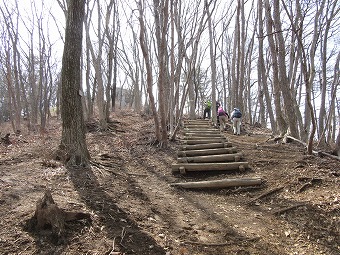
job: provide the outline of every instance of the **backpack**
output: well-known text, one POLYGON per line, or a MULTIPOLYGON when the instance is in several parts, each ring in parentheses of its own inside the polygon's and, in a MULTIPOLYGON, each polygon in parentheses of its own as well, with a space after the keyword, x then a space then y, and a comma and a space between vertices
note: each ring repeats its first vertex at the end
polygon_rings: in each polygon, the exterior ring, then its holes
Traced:
POLYGON ((236 109, 235 111, 234 109, 234 114, 233 114, 235 118, 241 118, 242 116, 242 112, 241 114, 240 110, 236 109))

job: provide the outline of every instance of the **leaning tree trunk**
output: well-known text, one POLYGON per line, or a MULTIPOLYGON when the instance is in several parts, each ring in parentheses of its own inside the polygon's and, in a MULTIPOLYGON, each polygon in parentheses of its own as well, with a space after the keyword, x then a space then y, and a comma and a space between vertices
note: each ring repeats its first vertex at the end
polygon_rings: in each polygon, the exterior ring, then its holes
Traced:
POLYGON ((67 20, 66 24, 65 41, 62 65, 62 100, 61 104, 62 116, 62 136, 61 143, 59 147, 59 152, 62 152, 61 157, 69 166, 88 166, 90 156, 87 147, 85 137, 85 129, 81 99, 81 95, 79 94, 81 81, 81 60, 82 48, 83 26, 84 11, 85 5, 85 0, 70 0, 69 4, 67 20))

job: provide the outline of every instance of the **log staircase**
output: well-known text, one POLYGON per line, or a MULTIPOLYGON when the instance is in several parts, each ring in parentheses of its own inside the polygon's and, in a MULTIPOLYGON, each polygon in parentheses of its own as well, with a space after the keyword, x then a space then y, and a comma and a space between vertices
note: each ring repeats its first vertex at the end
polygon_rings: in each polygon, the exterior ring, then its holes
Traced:
MULTIPOLYGON (((227 140, 226 136, 217 129, 212 127, 210 121, 206 120, 186 120, 184 123, 183 133, 184 137, 181 141, 177 154, 177 163, 172 165, 172 172, 184 175, 188 172, 205 171, 225 171, 229 172, 234 171, 243 172, 250 167, 248 162, 244 160, 244 155, 240 152, 227 140)), ((185 188, 222 188, 234 186, 240 186, 259 185, 263 182, 261 178, 255 177, 257 178, 245 178, 223 179, 212 181, 189 182, 179 183, 173 183, 172 186, 179 186, 185 188)))

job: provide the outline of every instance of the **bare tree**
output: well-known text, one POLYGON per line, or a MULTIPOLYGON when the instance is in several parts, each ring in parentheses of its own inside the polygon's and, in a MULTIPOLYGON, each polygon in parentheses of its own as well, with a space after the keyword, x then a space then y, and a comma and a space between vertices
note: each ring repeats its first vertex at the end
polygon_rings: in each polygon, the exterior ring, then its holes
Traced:
MULTIPOLYGON (((313 145, 314 137, 316 130, 316 120, 312 103, 312 88, 315 76, 315 58, 317 46, 320 36, 320 29, 319 24, 320 20, 319 19, 325 7, 326 0, 322 0, 322 2, 316 4, 316 12, 314 18, 313 30, 311 43, 309 49, 309 55, 306 51, 303 42, 302 34, 298 32, 303 30, 301 27, 298 29, 293 21, 291 17, 290 18, 291 24, 295 33, 297 37, 298 42, 301 47, 301 61, 302 75, 303 75, 306 92, 306 103, 308 107, 306 114, 308 113, 311 119, 311 127, 307 144, 307 153, 312 154, 313 145)), ((301 8, 298 2, 297 3, 298 5, 299 15, 301 15, 301 8)), ((287 7, 285 5, 283 6, 288 14, 287 7)), ((305 125, 310 125, 307 121, 305 125)))
POLYGON ((69 166, 80 166, 85 167, 89 165, 89 160, 90 156, 87 147, 85 137, 85 128, 83 116, 83 111, 79 91, 81 84, 81 62, 82 48, 83 26, 85 7, 85 0, 69 0, 68 11, 65 35, 65 41, 62 66, 62 121, 62 134, 61 143, 59 147, 59 155, 64 155, 60 157, 66 161, 69 166))
POLYGON ((282 94, 279 82, 279 68, 277 52, 277 47, 274 36, 273 27, 274 22, 272 17, 270 3, 269 5, 269 0, 265 0, 265 8, 266 24, 268 36, 268 41, 271 55, 271 64, 273 69, 272 71, 273 79, 272 83, 273 83, 274 104, 275 108, 278 130, 281 136, 286 135, 287 128, 287 124, 284 118, 283 113, 281 107, 281 98, 282 94))
POLYGON ((243 99, 244 85, 244 77, 245 71, 244 67, 245 61, 244 57, 245 53, 245 18, 244 1, 238 0, 236 8, 235 25, 235 31, 233 44, 232 61, 231 66, 232 74, 232 103, 233 107, 239 107, 243 112, 244 108, 243 105, 244 97, 243 99))
POLYGON ((19 61, 18 60, 19 54, 18 50, 19 36, 19 27, 18 29, 19 21, 19 15, 18 4, 16 1, 16 6, 14 10, 10 11, 6 5, 4 5, 4 8, 0 8, 1 13, 4 20, 7 32, 8 39, 3 42, 5 45, 5 56, 3 56, 5 60, 3 70, 6 76, 7 88, 9 99, 9 104, 11 116, 10 120, 12 125, 13 132, 21 131, 21 112, 22 108, 21 103, 21 97, 19 80, 18 65, 19 61), (15 22, 11 19, 15 17, 15 22))
POLYGON ((258 87, 259 85, 258 91, 261 105, 260 108, 261 124, 266 127, 265 113, 266 115, 264 105, 262 102, 262 98, 265 98, 266 105, 266 109, 268 113, 271 127, 272 131, 274 134, 277 132, 275 119, 274 118, 274 114, 272 108, 271 102, 271 98, 269 93, 266 72, 265 68, 264 53, 264 47, 263 43, 264 39, 264 35, 263 28, 264 28, 263 21, 263 0, 258 0, 258 43, 259 56, 258 57, 258 87))
MULTIPOLYGON (((328 127, 326 122, 329 122, 330 115, 326 119, 326 101, 328 80, 327 73, 328 72, 327 67, 327 62, 331 56, 328 56, 328 52, 329 46, 328 41, 330 36, 329 35, 331 28, 332 23, 336 16, 340 12, 340 8, 338 6, 339 1, 336 0, 331 3, 333 1, 327 1, 327 6, 326 10, 329 10, 324 13, 325 19, 324 23, 324 27, 321 31, 321 37, 323 37, 321 44, 321 54, 322 68, 321 70, 322 76, 320 84, 321 84, 321 101, 319 115, 319 121, 318 125, 319 133, 319 144, 326 144, 325 134, 328 127)), ((329 107, 331 109, 334 103, 334 99, 329 107)), ((329 111, 330 114, 333 111, 329 111)), ((334 97, 331 95, 332 99, 334 97)))
POLYGON ((280 11, 281 13, 280 4, 280 0, 273 0, 273 17, 275 33, 277 43, 278 53, 277 55, 278 59, 279 83, 281 88, 283 100, 284 100, 284 111, 286 118, 286 122, 288 125, 290 134, 294 137, 299 138, 299 134, 298 129, 296 124, 297 122, 297 116, 295 111, 299 109, 294 108, 295 102, 292 96, 293 96, 289 85, 286 68, 286 62, 285 58, 286 54, 284 39, 282 29, 281 18, 280 11))
POLYGON ((211 17, 214 10, 216 6, 216 2, 211 11, 209 9, 210 5, 212 2, 211 0, 208 4, 208 2, 209 1, 205 0, 205 10, 207 14, 208 25, 209 33, 210 56, 211 74, 211 79, 212 99, 212 116, 215 126, 217 123, 216 100, 216 71, 217 73, 216 66, 216 62, 215 45, 213 37, 213 32, 212 17, 211 17))
POLYGON ((166 60, 167 52, 167 40, 166 40, 169 16, 168 10, 169 8, 169 0, 161 1, 161 4, 158 0, 154 0, 154 8, 155 12, 154 14, 156 26, 156 33, 158 40, 158 55, 159 69, 158 84, 159 106, 161 130, 161 146, 167 146, 167 138, 168 140, 166 123, 167 123, 166 117, 167 117, 166 111, 166 107, 165 90, 167 83, 166 74, 167 76, 167 64, 166 60), (158 10, 162 10, 159 14, 158 10))
MULTIPOLYGON (((110 0, 107 9, 106 13, 105 32, 107 38, 108 44, 108 65, 107 78, 108 82, 106 92, 107 101, 111 97, 111 108, 114 112, 115 108, 116 97, 117 75, 117 63, 118 39, 120 32, 119 19, 118 6, 115 0, 110 0), (113 14, 111 27, 110 25, 111 13, 113 14), (111 91, 111 95, 110 94, 111 91)), ((108 119, 109 112, 110 107, 108 105, 106 108, 106 118, 108 119)))
POLYGON ((139 41, 140 39, 140 44, 144 59, 146 67, 147 77, 147 89, 151 108, 155 124, 155 128, 156 140, 161 141, 160 123, 159 118, 157 113, 155 101, 153 93, 153 77, 151 63, 149 53, 147 48, 146 37, 145 35, 146 31, 144 21, 144 14, 143 9, 142 0, 139 0, 138 5, 139 14, 140 32, 139 41))
POLYGON ((85 25, 86 37, 86 46, 89 47, 89 52, 91 53, 92 61, 93 66, 95 71, 95 76, 97 88, 96 99, 97 104, 99 121, 101 129, 105 130, 107 129, 107 125, 106 112, 105 108, 107 104, 105 104, 105 90, 103 78, 102 56, 105 33, 102 30, 102 10, 99 1, 97 1, 97 28, 96 32, 97 38, 97 44, 98 46, 95 52, 93 44, 91 40, 90 31, 92 13, 95 6, 95 2, 91 9, 89 7, 89 3, 87 4, 86 13, 85 25))

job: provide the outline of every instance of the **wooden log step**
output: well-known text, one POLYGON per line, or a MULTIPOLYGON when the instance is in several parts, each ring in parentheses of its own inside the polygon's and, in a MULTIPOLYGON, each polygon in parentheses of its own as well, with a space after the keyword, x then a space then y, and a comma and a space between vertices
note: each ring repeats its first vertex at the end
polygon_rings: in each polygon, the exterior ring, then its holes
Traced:
POLYGON ((228 148, 222 148, 204 149, 190 150, 182 151, 178 151, 177 153, 177 157, 188 157, 197 156, 210 155, 229 154, 235 153, 237 152, 237 148, 235 147, 232 147, 228 148))
POLYGON ((211 125, 205 125, 201 124, 203 125, 185 125, 184 128, 189 129, 211 129, 211 125))
POLYGON ((211 138, 209 139, 202 139, 188 140, 184 140, 180 141, 184 144, 189 145, 201 144, 218 143, 218 142, 222 143, 226 141, 226 138, 211 138))
POLYGON ((220 134, 219 135, 211 136, 210 137, 202 136, 196 135, 198 136, 185 136, 183 140, 210 140, 212 139, 227 140, 225 136, 220 134))
POLYGON ((184 123, 211 123, 210 120, 207 120, 202 119, 198 120, 184 120, 184 123))
POLYGON ((172 172, 179 172, 182 174, 184 174, 189 171, 228 171, 235 170, 244 171, 247 167, 248 169, 248 162, 230 162, 224 163, 226 162, 222 163, 183 163, 173 164, 172 167, 172 172))
POLYGON ((207 132, 205 133, 212 132, 216 132, 220 131, 218 129, 209 127, 210 128, 185 128, 184 127, 183 132, 207 132))
POLYGON ((213 155, 198 156, 192 157, 182 157, 177 159, 177 162, 180 163, 205 163, 224 162, 236 162, 240 161, 243 156, 243 154, 241 153, 237 153, 233 154, 229 154, 213 155))
POLYGON ((174 183, 170 185, 172 186, 185 188, 192 189, 213 188, 224 188, 231 187, 246 186, 250 186, 261 185, 263 181, 261 178, 257 177, 255 178, 244 178, 226 179, 207 181, 192 182, 178 183, 174 183))
POLYGON ((228 142, 218 142, 220 143, 215 143, 201 144, 185 145, 179 146, 179 149, 182 151, 197 150, 202 149, 206 149, 223 148, 228 148, 232 147, 232 143, 228 142))
POLYGON ((186 123, 186 122, 188 123, 195 122, 193 123, 198 122, 212 122, 208 119, 184 119, 183 122, 186 123))
POLYGON ((183 134, 187 137, 223 137, 225 136, 220 133, 221 132, 216 132, 212 133, 212 132, 207 133, 201 132, 187 132, 183 134))
POLYGON ((211 122, 207 121, 190 121, 192 122, 188 121, 190 122, 185 121, 184 124, 185 125, 211 125, 211 122))

